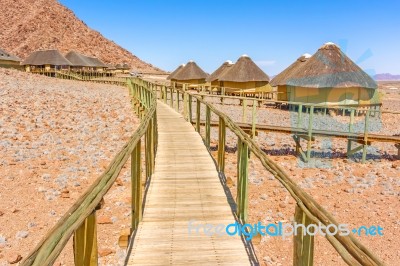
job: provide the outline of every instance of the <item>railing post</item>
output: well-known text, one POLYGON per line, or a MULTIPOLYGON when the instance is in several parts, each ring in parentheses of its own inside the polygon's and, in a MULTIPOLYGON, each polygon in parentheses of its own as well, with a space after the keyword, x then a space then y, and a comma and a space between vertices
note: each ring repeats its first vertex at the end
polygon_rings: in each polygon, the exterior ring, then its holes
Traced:
POLYGON ((180 90, 176 89, 176 110, 179 114, 179 91, 180 90))
POLYGON ((253 100, 252 113, 252 138, 255 138, 256 130, 257 113, 256 110, 256 100, 253 100))
POLYGON ((312 135, 313 123, 314 105, 311 105, 310 109, 309 118, 308 136, 307 151, 307 163, 310 159, 311 155, 311 149, 312 135))
POLYGON ((211 113, 210 107, 207 104, 206 107, 206 116, 205 133, 205 143, 207 148, 209 149, 210 147, 210 135, 211 113))
POLYGON ((131 155, 131 187, 132 209, 132 224, 131 226, 132 230, 136 230, 140 221, 142 220, 142 199, 141 176, 141 140, 139 139, 131 155))
POLYGON ((170 107, 173 108, 174 106, 173 88, 170 88, 170 107))
POLYGON ((247 119, 246 118, 246 111, 247 103, 246 99, 243 99, 242 102, 243 107, 242 114, 242 122, 245 123, 247 119))
POLYGON ((298 109, 298 115, 297 124, 297 128, 301 128, 299 127, 302 126, 303 123, 302 122, 303 105, 301 104, 299 104, 298 109))
POLYGON ((196 100, 196 130, 199 134, 200 132, 200 102, 197 98, 196 100))
POLYGON ((312 222, 297 204, 295 210, 295 215, 294 220, 295 220, 293 240, 294 245, 293 252, 293 266, 313 266, 314 239, 314 235, 307 234, 306 229, 312 222), (304 229, 302 226, 297 226, 295 225, 304 225, 304 229))
POLYGON ((364 135, 363 153, 362 156, 362 163, 365 163, 366 159, 367 148, 368 144, 368 132, 369 122, 370 110, 369 108, 366 112, 365 122, 364 135))
POLYGON ((164 96, 164 103, 167 104, 167 97, 168 99, 167 91, 167 87, 165 86, 163 86, 164 96))
POLYGON ((218 153, 218 171, 220 172, 224 172, 225 164, 225 154, 226 134, 226 130, 225 121, 220 116, 219 121, 219 134, 218 153))
MULTIPOLYGON (((349 128, 349 133, 352 133, 353 131, 354 115, 355 110, 353 109, 351 109, 350 119, 349 128)), ((350 154, 352 146, 352 140, 348 139, 347 150, 347 156, 350 157, 350 154)))
POLYGON ((84 221, 79 228, 75 231, 73 239, 74 261, 76 266, 98 266, 98 258, 97 237, 96 214, 94 210, 84 221))
POLYGON ((237 195, 238 195, 237 200, 237 214, 239 219, 245 224, 247 220, 248 206, 248 165, 249 151, 247 143, 244 142, 239 139, 238 140, 238 178, 237 182, 238 186, 237 195))
POLYGON ((186 93, 188 94, 188 120, 191 124, 192 122, 192 95, 190 93, 186 93))
POLYGON ((187 94, 184 90, 182 93, 183 93, 183 115, 185 119, 189 120, 188 117, 188 105, 187 94))

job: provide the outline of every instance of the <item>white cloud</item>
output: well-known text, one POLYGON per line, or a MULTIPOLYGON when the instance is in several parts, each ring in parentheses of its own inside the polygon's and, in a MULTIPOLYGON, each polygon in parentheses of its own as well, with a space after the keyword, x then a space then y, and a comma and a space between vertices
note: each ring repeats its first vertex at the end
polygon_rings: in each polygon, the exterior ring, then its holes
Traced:
POLYGON ((262 60, 258 61, 255 61, 256 64, 261 67, 270 66, 274 65, 277 62, 274 60, 262 60))

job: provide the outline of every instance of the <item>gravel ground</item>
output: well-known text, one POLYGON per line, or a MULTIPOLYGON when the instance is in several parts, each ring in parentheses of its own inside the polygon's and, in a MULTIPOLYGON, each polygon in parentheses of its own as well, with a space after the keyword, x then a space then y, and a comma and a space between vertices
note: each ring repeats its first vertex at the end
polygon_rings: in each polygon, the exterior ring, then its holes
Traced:
MULTIPOLYGON (((32 75, 11 70, 0 69, 0 170, 1 174, 0 185, 0 265, 7 265, 20 257, 25 257, 28 253, 86 189, 104 170, 115 155, 127 141, 139 123, 132 111, 127 90, 122 87, 61 80, 32 75)), ((125 167, 117 183, 105 198, 106 206, 98 213, 111 221, 99 225, 100 251, 111 250, 111 255, 100 257, 101 265, 114 264, 121 258, 121 253, 116 244, 120 230, 129 225, 129 218, 125 207, 129 193, 129 168, 125 167)), ((70 242, 59 259, 62 265, 71 265, 72 246, 70 242)))

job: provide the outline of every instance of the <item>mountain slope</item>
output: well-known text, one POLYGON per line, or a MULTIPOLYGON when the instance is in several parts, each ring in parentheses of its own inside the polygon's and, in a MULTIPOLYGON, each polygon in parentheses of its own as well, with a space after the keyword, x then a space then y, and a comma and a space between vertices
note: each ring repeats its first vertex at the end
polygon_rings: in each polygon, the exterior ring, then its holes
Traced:
POLYGON ((55 48, 60 50, 64 54, 71 50, 74 50, 90 56, 94 56, 109 64, 116 64, 127 63, 134 69, 144 72, 149 72, 153 73, 163 71, 141 60, 130 52, 107 39, 98 32, 89 28, 84 22, 77 18, 73 12, 59 3, 57 0, 0 0, 0 9, 3 13, 0 17, 0 47, 22 58, 26 57, 32 52, 39 49, 48 49, 55 48))
POLYGON ((382 81, 399 81, 400 79, 400 75, 395 75, 388 73, 384 73, 380 74, 376 74, 374 77, 375 80, 382 81))

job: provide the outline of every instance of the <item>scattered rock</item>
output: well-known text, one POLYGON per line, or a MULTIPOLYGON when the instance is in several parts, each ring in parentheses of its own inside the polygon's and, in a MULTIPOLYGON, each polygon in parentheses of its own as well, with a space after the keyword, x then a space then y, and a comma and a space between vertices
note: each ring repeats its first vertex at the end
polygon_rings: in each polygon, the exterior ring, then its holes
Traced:
POLYGON ((12 253, 8 254, 7 258, 7 262, 11 264, 15 264, 19 262, 20 260, 21 262, 22 256, 20 254, 16 253, 12 253))
POLYGON ((97 219, 97 223, 100 224, 112 224, 113 222, 110 217, 106 216, 99 216, 97 219))
POLYGON ((27 231, 18 231, 16 235, 17 240, 18 239, 21 239, 26 238, 29 234, 29 232, 27 231))
POLYGON ((115 253, 115 250, 113 250, 109 248, 100 248, 98 251, 99 258, 100 257, 104 257, 109 255, 115 253))

